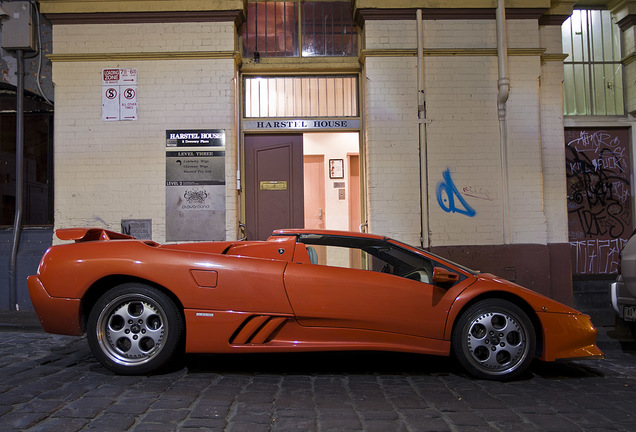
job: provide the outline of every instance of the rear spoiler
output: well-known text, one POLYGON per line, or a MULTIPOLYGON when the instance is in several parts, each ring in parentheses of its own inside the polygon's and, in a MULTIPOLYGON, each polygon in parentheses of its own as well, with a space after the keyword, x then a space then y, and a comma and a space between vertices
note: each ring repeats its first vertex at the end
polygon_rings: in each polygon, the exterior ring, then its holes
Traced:
POLYGON ((134 239, 134 237, 100 228, 68 228, 66 229, 58 229, 56 232, 56 236, 61 240, 72 240, 76 242, 96 241, 100 240, 104 241, 108 240, 127 239, 134 239))

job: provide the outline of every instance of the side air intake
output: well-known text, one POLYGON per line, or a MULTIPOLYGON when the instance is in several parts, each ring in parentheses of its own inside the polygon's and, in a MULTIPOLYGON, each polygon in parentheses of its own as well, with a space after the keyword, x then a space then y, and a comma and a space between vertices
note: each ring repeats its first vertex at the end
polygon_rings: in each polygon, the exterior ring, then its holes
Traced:
POLYGON ((247 318, 234 334, 230 340, 230 344, 236 345, 251 344, 263 344, 268 342, 276 331, 282 326, 287 319, 286 317, 263 315, 255 315, 247 318))

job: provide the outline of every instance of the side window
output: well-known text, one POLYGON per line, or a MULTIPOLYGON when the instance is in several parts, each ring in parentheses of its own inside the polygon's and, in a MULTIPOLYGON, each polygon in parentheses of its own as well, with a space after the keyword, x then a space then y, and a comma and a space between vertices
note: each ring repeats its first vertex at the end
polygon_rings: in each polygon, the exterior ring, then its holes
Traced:
MULTIPOLYGON (((311 261, 320 265, 347 268, 367 270, 371 269, 370 265, 372 257, 362 250, 358 248, 353 247, 326 245, 307 245, 308 252, 310 256, 314 255, 316 257, 311 261), (312 248, 314 252, 311 252, 312 248)), ((381 265, 378 263, 374 263, 375 266, 381 265)))
POLYGON ((363 244, 352 246, 345 245, 339 246, 320 244, 307 244, 308 253, 312 259, 312 263, 329 266, 380 272, 431 284, 433 269, 433 262, 425 257, 415 254, 388 243, 376 243, 374 244, 363 244))
POLYGON ((426 283, 432 283, 433 267, 433 262, 427 258, 410 252, 393 245, 378 250, 379 257, 390 264, 391 268, 390 274, 426 283))

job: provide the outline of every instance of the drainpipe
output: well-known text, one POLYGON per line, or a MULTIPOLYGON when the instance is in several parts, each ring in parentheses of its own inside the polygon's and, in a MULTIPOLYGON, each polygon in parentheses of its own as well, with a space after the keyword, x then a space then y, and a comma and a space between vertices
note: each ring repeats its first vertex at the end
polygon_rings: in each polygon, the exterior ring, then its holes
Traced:
POLYGON ((427 147, 426 136, 426 125, 428 122, 426 119, 426 106, 424 84, 423 49, 423 34, 422 9, 416 10, 417 34, 417 81, 418 103, 419 152, 420 154, 420 190, 421 212, 421 245, 423 248, 428 247, 430 242, 429 235, 430 226, 429 221, 428 182, 427 147))
POLYGON ((10 285, 9 290, 9 306, 11 311, 15 311, 19 309, 17 302, 17 286, 16 279, 17 257, 22 226, 23 190, 24 158, 23 154, 24 140, 23 134, 24 128, 24 112, 23 105, 24 83, 24 74, 23 70, 24 64, 23 50, 16 50, 17 64, 17 76, 16 109, 17 113, 16 122, 16 190, 15 211, 13 231, 13 235, 12 252, 10 261, 9 276, 10 285))
POLYGON ((506 114, 508 97, 510 92, 510 80, 508 74, 507 42, 505 10, 504 0, 498 0, 496 12, 497 49, 498 57, 498 93, 497 100, 500 131, 501 159, 502 187, 503 217, 503 240, 504 244, 511 244, 511 239, 510 214, 507 149, 508 147, 508 138, 506 114))
POLYGON ((235 142, 236 144, 236 185, 237 213, 238 229, 236 239, 241 240, 241 241, 246 239, 245 232, 245 224, 240 221, 241 217, 241 137, 242 133, 241 128, 241 122, 242 114, 240 108, 240 76, 238 68, 235 73, 235 105, 236 125, 235 123, 236 130, 235 134, 236 138, 235 142))

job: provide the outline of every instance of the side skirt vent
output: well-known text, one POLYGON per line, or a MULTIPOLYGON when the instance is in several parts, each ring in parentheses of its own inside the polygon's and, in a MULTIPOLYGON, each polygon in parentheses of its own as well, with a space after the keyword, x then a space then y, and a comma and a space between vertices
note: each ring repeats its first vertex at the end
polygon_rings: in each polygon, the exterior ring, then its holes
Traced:
POLYGON ((268 342, 272 338, 274 333, 280 328, 287 319, 286 317, 263 315, 256 315, 247 318, 230 339, 230 344, 238 345, 249 344, 263 344, 268 342))

